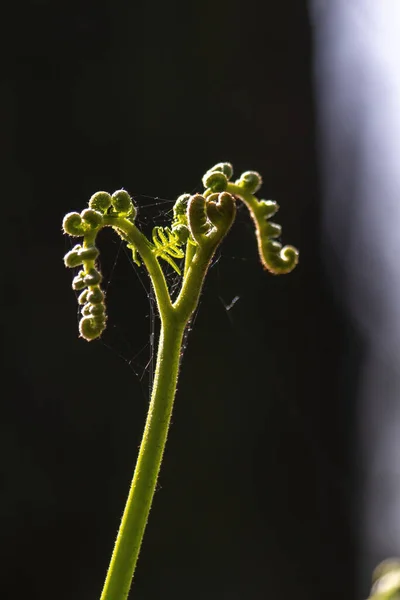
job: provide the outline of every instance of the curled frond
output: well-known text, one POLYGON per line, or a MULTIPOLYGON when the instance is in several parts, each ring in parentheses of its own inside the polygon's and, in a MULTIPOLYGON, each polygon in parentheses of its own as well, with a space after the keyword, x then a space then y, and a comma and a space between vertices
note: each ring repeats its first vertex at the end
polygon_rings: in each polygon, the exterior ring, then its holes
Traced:
MULTIPOLYGON (((244 202, 248 208, 255 225, 259 254, 263 267, 274 274, 282 274, 291 272, 298 263, 298 250, 292 246, 283 247, 276 239, 281 237, 281 226, 267 221, 276 213, 279 207, 276 202, 269 200, 259 200, 254 195, 262 185, 261 175, 255 171, 245 171, 235 183, 228 182, 226 191, 244 202)), ((231 165, 227 163, 220 163, 207 172, 203 179, 203 183, 207 188, 204 195, 209 203, 206 213, 210 221, 215 225, 220 217, 214 203, 214 191, 211 185, 213 181, 210 174, 218 172, 225 173, 228 179, 233 173, 231 165)), ((203 227, 206 224, 203 218, 203 227)))
POLYGON ((93 288, 87 292, 86 301, 92 304, 98 304, 104 302, 104 292, 100 289, 99 285, 95 287, 91 287, 93 288))
POLYGON ((229 181, 232 178, 233 174, 233 168, 231 164, 227 162, 220 162, 222 163, 218 163, 211 168, 208 172, 208 173, 213 172, 222 172, 226 177, 229 181))
POLYGON ((76 245, 75 247, 64 256, 64 262, 66 267, 73 268, 83 265, 87 261, 93 261, 98 257, 99 253, 98 249, 93 245, 82 248, 80 245, 76 245))
POLYGON ((261 241, 261 248, 260 253, 263 258, 262 263, 265 269, 271 273, 277 275, 290 273, 295 268, 298 263, 299 252, 294 246, 289 245, 282 247, 282 245, 267 238, 261 241))
POLYGON ((88 303, 87 303, 82 307, 81 312, 82 317, 92 316, 91 315, 91 305, 88 303))
POLYGON ((102 278, 101 274, 96 268, 92 267, 88 271, 84 276, 83 278, 84 282, 87 287, 97 285, 101 282, 102 278))
POLYGON ((104 224, 104 218, 111 206, 111 196, 105 192, 98 192, 89 200, 89 207, 80 213, 69 213, 64 219, 63 223, 64 231, 70 235, 83 237, 83 245, 77 245, 65 255, 64 260, 65 265, 72 268, 82 266, 82 268, 74 278, 72 284, 73 289, 81 292, 78 298, 78 303, 81 308, 81 314, 82 318, 79 326, 81 337, 89 341, 100 336, 105 327, 106 319, 105 313, 104 294, 100 288, 102 276, 98 269, 95 262, 99 255, 99 251, 95 244, 95 239, 98 232, 104 224))
POLYGON ((266 232, 266 236, 271 239, 280 237, 282 232, 282 227, 278 224, 271 222, 267 222, 266 232))
POLYGON ((239 180, 236 181, 235 184, 242 188, 247 192, 251 194, 255 194, 260 188, 262 184, 262 179, 261 175, 257 172, 253 171, 247 171, 242 174, 239 180))
POLYGON ((78 275, 74 277, 73 281, 72 282, 72 289, 76 291, 82 290, 87 287, 87 285, 84 280, 85 276, 85 272, 84 271, 80 271, 78 275))
POLYGON ((188 203, 190 199, 190 194, 183 194, 178 197, 173 207, 174 221, 181 223, 186 224, 187 216, 187 209, 188 203))
POLYGON ((82 222, 82 218, 80 214, 76 212, 72 212, 65 215, 62 225, 65 234, 75 237, 81 237, 85 235, 85 233, 88 229, 87 225, 82 222))
POLYGON ((99 317, 102 316, 104 317, 105 313, 105 305, 102 303, 98 303, 100 304, 93 304, 89 305, 90 307, 90 313, 91 315, 99 317))
POLYGON ((202 237, 208 233, 211 228, 211 224, 207 217, 206 208, 206 201, 203 195, 197 194, 190 198, 188 206, 188 223, 191 234, 193 238, 197 243, 201 243, 202 237))
POLYGON ((84 305, 86 304, 88 300, 87 299, 89 291, 90 290, 86 289, 79 295, 78 300, 78 304, 80 305, 84 305))
POLYGON ((279 209, 279 206, 276 201, 268 200, 262 200, 257 203, 258 208, 258 212, 260 216, 262 216, 266 219, 268 219, 275 215, 279 209))
POLYGON ((101 213, 105 214, 111 205, 111 195, 107 192, 99 191, 92 196, 89 201, 89 208, 101 213))
POLYGON ((212 194, 207 198, 206 207, 206 212, 209 219, 218 230, 227 230, 232 226, 236 212, 236 206, 234 197, 230 194, 226 192, 223 192, 219 194, 212 194))
POLYGON ((79 325, 79 329, 81 337, 88 341, 91 341, 101 336, 105 328, 105 319, 92 316, 84 316, 80 321, 79 325))
POLYGON ((278 206, 275 202, 262 200, 261 202, 255 199, 254 203, 250 208, 250 213, 255 224, 257 241, 260 259, 264 268, 273 274, 285 274, 291 272, 298 263, 299 254, 296 248, 289 245, 284 247, 275 239, 280 237, 282 232, 281 225, 268 221, 269 217, 276 213, 278 206))
POLYGON ((220 193, 212 193, 206 198, 198 194, 192 197, 189 203, 188 212, 189 225, 193 239, 200 245, 208 239, 216 242, 222 238, 227 232, 233 223, 236 212, 236 206, 234 197, 229 192, 222 192, 220 193))
POLYGON ((136 210, 131 197, 126 190, 121 189, 114 192, 111 197, 111 201, 113 210, 112 214, 116 214, 121 217, 130 217, 130 220, 134 219, 136 215, 136 210))
POLYGON ((210 188, 214 192, 221 192, 226 190, 228 183, 228 179, 226 175, 220 171, 208 171, 203 177, 202 181, 205 188, 210 188))
POLYGON ((179 224, 175 225, 173 224, 172 228, 172 232, 174 233, 180 244, 182 244, 186 243, 189 237, 190 233, 190 232, 187 226, 183 224, 179 224))
POLYGON ((96 260, 99 255, 99 251, 97 247, 93 245, 89 245, 84 247, 79 250, 79 256, 84 262, 88 261, 92 261, 96 260))
POLYGON ((103 215, 110 215, 128 218, 130 221, 134 221, 137 211, 132 199, 128 192, 123 189, 115 191, 111 196, 108 192, 101 191, 94 194, 89 201, 89 208, 103 215))
POLYGON ((82 248, 80 245, 77 245, 67 253, 64 257, 64 263, 66 267, 70 268, 74 268, 79 266, 83 264, 83 259, 80 255, 80 250, 81 252, 82 248))
POLYGON ((101 226, 103 222, 103 216, 101 212, 89 208, 81 211, 81 218, 91 229, 95 229, 101 226))

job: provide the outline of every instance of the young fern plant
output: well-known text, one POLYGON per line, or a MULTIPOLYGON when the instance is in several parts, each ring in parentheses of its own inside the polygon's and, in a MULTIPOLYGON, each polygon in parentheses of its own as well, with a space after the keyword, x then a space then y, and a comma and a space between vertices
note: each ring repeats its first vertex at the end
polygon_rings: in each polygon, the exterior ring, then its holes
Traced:
POLYGON ((132 251, 134 261, 139 265, 143 263, 149 274, 154 291, 161 324, 154 381, 147 419, 130 490, 100 600, 127 600, 153 498, 168 432, 175 393, 184 331, 198 304, 205 276, 217 248, 233 224, 236 213, 236 201, 242 201, 247 207, 255 226, 260 259, 264 268, 274 275, 292 272, 298 261, 298 251, 292 246, 283 247, 277 240, 281 234, 281 226, 268 221, 278 210, 277 202, 258 199, 255 194, 261 186, 261 176, 255 172, 245 172, 235 183, 231 182, 233 170, 229 163, 218 163, 203 176, 204 194, 183 194, 175 202, 171 227, 154 227, 152 234, 152 241, 148 240, 135 224, 136 208, 131 197, 124 189, 111 194, 99 191, 90 198, 88 207, 80 213, 68 213, 63 220, 63 230, 68 235, 82 238, 82 242, 64 256, 65 265, 72 268, 81 267, 72 284, 73 289, 81 291, 78 301, 82 308, 79 329, 81 338, 91 341, 101 336, 107 322, 104 293, 101 289, 102 276, 95 262, 99 254, 95 239, 102 228, 111 226, 132 251), (166 262, 180 275, 181 271, 176 261, 185 258, 181 286, 178 296, 172 301, 162 267, 162 261, 166 262))

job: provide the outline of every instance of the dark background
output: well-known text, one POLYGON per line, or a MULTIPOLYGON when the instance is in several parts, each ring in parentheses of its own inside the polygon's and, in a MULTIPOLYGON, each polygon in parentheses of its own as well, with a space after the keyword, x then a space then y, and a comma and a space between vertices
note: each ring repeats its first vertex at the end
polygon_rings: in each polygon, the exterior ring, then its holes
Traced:
MULTIPOLYGON (((43 2, 14 8, 15 42, 8 47, 9 61, 1 76, 3 195, 3 292, 2 299, 3 363, 1 413, 1 492, 0 497, 2 598, 94 600, 99 597, 131 477, 148 404, 147 369, 141 379, 149 354, 150 299, 114 235, 102 233, 102 268, 108 287, 109 326, 102 340, 90 344, 78 338, 76 300, 62 259, 70 244, 60 231, 63 214, 83 208, 94 191, 126 188, 140 203, 140 223, 148 234, 152 225, 179 194, 200 189, 201 175, 216 162, 230 160, 237 175, 248 169, 260 170, 264 179, 262 197, 278 200, 281 208, 275 220, 283 225, 283 240, 300 248, 300 264, 292 274, 279 278, 264 273, 259 263, 249 216, 242 210, 208 277, 184 357, 169 441, 131 596, 140 600, 164 598, 219 599, 349 598, 354 596, 355 522, 352 512, 352 393, 357 382, 358 344, 332 292, 321 249, 319 184, 312 70, 312 31, 305 2, 245 2, 43 2), (240 298, 230 310, 225 309, 236 295, 240 298)), ((141 270, 140 277, 148 289, 147 275, 141 270)))

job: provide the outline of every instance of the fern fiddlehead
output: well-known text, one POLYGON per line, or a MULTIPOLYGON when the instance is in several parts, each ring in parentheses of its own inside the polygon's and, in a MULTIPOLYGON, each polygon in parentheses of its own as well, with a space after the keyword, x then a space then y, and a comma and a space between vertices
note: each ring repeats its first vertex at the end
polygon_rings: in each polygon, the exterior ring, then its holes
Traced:
POLYGON ((259 200, 255 195, 262 185, 262 179, 259 173, 252 171, 247 171, 234 183, 230 182, 233 172, 232 166, 228 163, 219 163, 206 173, 203 178, 203 184, 206 188, 205 196, 218 191, 226 190, 239 199, 246 205, 254 222, 260 260, 264 268, 274 275, 290 273, 298 263, 298 250, 292 246, 282 246, 277 240, 281 235, 281 226, 268 220, 275 215, 279 208, 278 204, 274 201, 268 200, 259 200))
POLYGON ((64 231, 73 237, 84 237, 83 245, 77 245, 65 255, 64 260, 65 266, 72 268, 83 266, 82 270, 73 278, 72 288, 77 291, 81 291, 78 301, 81 308, 81 317, 79 325, 80 336, 89 341, 99 337, 106 327, 106 317, 104 299, 104 295, 100 287, 102 276, 95 263, 99 255, 99 251, 95 244, 96 235, 103 221, 102 214, 92 209, 86 209, 81 214, 75 213, 67 214, 63 222, 64 231))
POLYGON ((99 192, 92 196, 89 202, 89 207, 80 213, 68 213, 63 219, 63 229, 65 233, 73 237, 83 237, 83 245, 77 245, 65 255, 64 260, 65 266, 71 268, 82 266, 84 268, 73 278, 72 287, 75 291, 82 291, 78 299, 78 303, 81 308, 81 317, 79 325, 80 336, 86 340, 91 341, 99 337, 105 329, 107 320, 105 306, 105 297, 100 285, 102 280, 102 276, 96 264, 97 259, 99 255, 99 251, 95 244, 98 233, 105 224, 105 216, 134 219, 136 210, 128 193, 124 190, 118 190, 112 196, 106 192, 99 192))
POLYGON ((258 200, 255 195, 261 185, 260 174, 250 171, 245 173, 234 183, 230 182, 234 171, 229 163, 218 163, 203 176, 204 194, 182 194, 174 204, 172 223, 168 227, 155 226, 149 241, 137 227, 135 221, 137 210, 129 194, 123 189, 111 194, 99 191, 90 198, 88 207, 80 213, 68 213, 63 220, 63 229, 66 234, 83 239, 83 243, 75 245, 63 258, 67 268, 81 268, 72 283, 73 289, 80 292, 78 302, 81 309, 80 336, 89 342, 100 337, 106 326, 105 295, 101 288, 102 277, 97 262, 99 254, 95 239, 103 227, 112 227, 132 251, 133 259, 139 266, 143 263, 149 274, 155 293, 161 324, 154 383, 148 415, 134 475, 100 600, 127 600, 156 485, 168 431, 176 388, 184 331, 198 303, 205 276, 217 248, 232 226, 236 216, 236 201, 241 200, 248 208, 255 225, 260 257, 263 267, 275 274, 289 273, 298 262, 298 251, 292 246, 283 247, 277 240, 281 233, 280 226, 269 221, 279 208, 274 201, 258 200), (185 258, 181 289, 176 299, 172 302, 160 260, 168 263, 177 273, 182 274, 176 261, 185 258))

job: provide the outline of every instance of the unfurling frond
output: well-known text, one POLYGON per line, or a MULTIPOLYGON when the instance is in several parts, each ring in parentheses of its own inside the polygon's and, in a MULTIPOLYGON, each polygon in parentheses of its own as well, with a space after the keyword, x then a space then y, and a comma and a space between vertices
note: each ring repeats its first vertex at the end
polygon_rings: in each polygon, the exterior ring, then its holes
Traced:
POLYGON ((273 274, 285 274, 291 272, 296 266, 298 262, 298 250, 293 246, 283 246, 275 239, 280 237, 281 231, 281 226, 267 220, 276 213, 279 207, 276 202, 268 200, 259 200, 255 195, 262 185, 261 175, 255 171, 246 171, 233 184, 229 180, 233 173, 230 163, 218 163, 203 176, 203 184, 207 188, 203 197, 210 198, 212 194, 223 188, 238 199, 242 200, 248 209, 255 225, 260 260, 264 268, 273 274))
POLYGON ((136 215, 136 209, 130 196, 125 190, 117 190, 112 196, 106 192, 98 192, 89 199, 89 206, 80 213, 70 212, 64 217, 63 224, 64 233, 74 237, 83 237, 83 245, 75 245, 73 249, 64 256, 64 263, 67 268, 83 267, 73 279, 72 288, 76 291, 81 291, 78 300, 81 310, 81 318, 79 326, 80 336, 89 341, 99 338, 106 327, 106 316, 104 300, 104 294, 100 287, 102 276, 96 265, 99 252, 95 244, 96 236, 105 225, 113 225, 112 220, 106 223, 106 218, 127 218, 132 225, 136 215))
MULTIPOLYGON (((102 277, 97 264, 99 252, 96 246, 97 235, 103 227, 112 227, 132 252, 132 259, 139 266, 145 265, 152 279, 156 279, 155 292, 161 296, 166 307, 172 306, 171 297, 159 263, 160 259, 166 262, 181 276, 181 271, 177 261, 184 259, 182 294, 187 294, 187 278, 193 277, 199 266, 209 264, 216 249, 230 229, 235 219, 237 200, 241 200, 247 207, 254 222, 260 258, 263 267, 273 274, 289 273, 298 263, 298 250, 292 246, 282 246, 280 242, 281 226, 268 220, 279 210, 277 203, 270 200, 260 200, 255 196, 262 184, 262 178, 257 171, 246 171, 234 182, 232 164, 222 161, 207 171, 202 179, 205 189, 203 194, 183 194, 178 197, 173 208, 173 217, 168 227, 153 227, 151 239, 146 238, 135 225, 137 207, 128 192, 122 188, 111 194, 104 191, 97 192, 89 200, 88 207, 80 213, 74 212, 68 213, 63 219, 63 231, 70 236, 83 238, 81 243, 74 246, 64 257, 65 267, 80 269, 73 279, 72 288, 80 293, 78 301, 81 311, 80 334, 84 339, 91 340, 100 336, 105 328, 106 320, 104 294, 100 288, 102 277)), ((196 288, 202 283, 196 282, 196 288)))
POLYGON ((163 228, 158 226, 153 228, 152 234, 152 238, 154 246, 154 251, 155 256, 161 258, 170 264, 171 267, 180 275, 181 273, 179 268, 174 260, 175 259, 180 259, 184 258, 184 251, 179 247, 184 243, 182 240, 182 235, 180 235, 180 231, 176 231, 167 227, 163 228))

